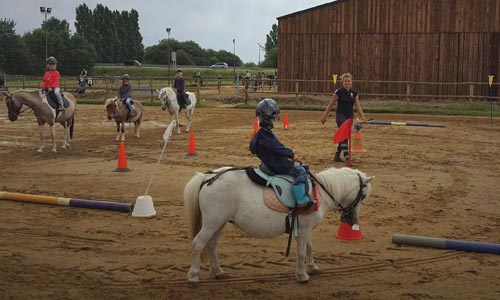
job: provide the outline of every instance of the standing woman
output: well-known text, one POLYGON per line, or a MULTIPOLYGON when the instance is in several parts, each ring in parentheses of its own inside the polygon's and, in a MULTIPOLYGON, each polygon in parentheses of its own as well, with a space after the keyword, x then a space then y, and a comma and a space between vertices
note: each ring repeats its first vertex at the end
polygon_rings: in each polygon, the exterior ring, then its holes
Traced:
MULTIPOLYGON (((324 124, 327 120, 327 116, 335 104, 337 104, 336 109, 336 121, 338 128, 348 119, 352 119, 354 116, 353 106, 355 105, 357 111, 361 118, 361 121, 366 121, 360 102, 358 94, 355 90, 352 89, 353 76, 349 73, 344 73, 341 77, 343 87, 335 91, 330 102, 325 110, 323 117, 321 119, 321 123, 324 124)), ((339 143, 335 154, 334 161, 341 162, 340 153, 342 151, 346 161, 349 159, 348 140, 345 140, 339 143)))

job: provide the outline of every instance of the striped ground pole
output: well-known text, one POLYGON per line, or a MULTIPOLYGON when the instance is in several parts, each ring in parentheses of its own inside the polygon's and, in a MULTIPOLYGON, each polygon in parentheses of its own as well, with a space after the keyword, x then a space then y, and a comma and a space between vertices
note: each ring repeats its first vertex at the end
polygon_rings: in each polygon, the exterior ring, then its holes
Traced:
POLYGON ((435 124, 419 123, 409 122, 405 122, 379 121, 368 121, 363 124, 383 125, 390 125, 407 126, 411 126, 430 127, 438 127, 443 128, 446 126, 439 124, 435 124))
POLYGON ((53 205, 75 207, 95 209, 99 209, 115 211, 128 212, 132 212, 133 204, 114 202, 99 200, 92 200, 73 198, 58 197, 18 193, 6 192, 0 191, 0 199, 7 200, 24 202, 33 203, 53 205))
POLYGON ((408 235, 400 234, 393 234, 392 238, 392 242, 399 245, 403 244, 408 245, 424 247, 428 247, 442 249, 448 249, 461 251, 476 252, 487 253, 500 254, 500 244, 496 244, 481 242, 470 241, 460 240, 454 240, 438 238, 419 236, 408 235))

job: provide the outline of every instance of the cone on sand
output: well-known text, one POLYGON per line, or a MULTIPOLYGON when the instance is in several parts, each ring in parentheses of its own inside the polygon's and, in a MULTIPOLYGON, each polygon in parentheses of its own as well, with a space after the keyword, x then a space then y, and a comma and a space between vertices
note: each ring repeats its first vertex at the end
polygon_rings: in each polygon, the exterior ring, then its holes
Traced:
POLYGON ((353 140, 352 143, 352 152, 366 152, 366 149, 363 148, 362 137, 361 131, 356 131, 354 134, 353 140))
POLYGON ((155 212, 153 201, 151 196, 146 195, 137 197, 132 214, 133 217, 143 217, 147 218, 154 217, 156 214, 156 210, 155 212))
POLYGON ((187 155, 192 156, 193 156, 197 155, 195 143, 194 138, 194 134, 192 130, 190 133, 190 139, 188 149, 187 155))
POLYGON ((353 225, 352 226, 347 223, 341 222, 339 225, 338 232, 337 230, 336 238, 343 240, 358 240, 363 238, 363 234, 362 233, 358 222, 357 222, 353 225))
POLYGON ((253 126, 253 133, 251 134, 251 138, 252 140, 259 129, 259 125, 258 120, 259 119, 255 118, 253 126))
POLYGON ((127 160, 125 152, 125 146, 123 141, 121 141, 120 144, 118 161, 118 165, 114 172, 127 172, 131 170, 128 167, 127 160))
POLYGON ((284 118, 284 130, 288 130, 289 128, 289 118, 287 113, 285 113, 284 118))

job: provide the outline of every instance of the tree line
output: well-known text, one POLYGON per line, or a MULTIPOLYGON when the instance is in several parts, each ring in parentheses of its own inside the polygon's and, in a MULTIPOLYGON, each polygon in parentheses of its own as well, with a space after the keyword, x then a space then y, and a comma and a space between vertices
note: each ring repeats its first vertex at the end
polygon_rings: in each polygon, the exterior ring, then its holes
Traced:
MULTIPOLYGON (((111 63, 121 63, 129 59, 135 59, 145 63, 156 64, 168 64, 171 51, 176 51, 177 65, 209 65, 222 61, 239 66, 255 66, 254 62, 245 64, 238 56, 225 50, 204 49, 194 41, 180 41, 173 39, 163 39, 158 44, 145 48, 143 44, 139 26, 139 14, 136 10, 126 11, 111 10, 99 3, 92 11, 86 4, 81 4, 76 9, 75 26, 76 30, 75 34, 70 34, 70 25, 66 20, 62 20, 52 17, 43 23, 41 27, 21 35, 16 34, 15 29, 16 24, 14 20, 6 19, 0 19, 0 71, 9 74, 39 75, 45 71, 45 40, 47 39, 47 55, 56 57, 60 66, 59 69, 62 75, 77 75, 84 68, 90 69, 96 62, 111 63)), ((260 64, 264 67, 277 67, 277 49, 278 45, 277 26, 275 23, 266 38, 265 51, 265 60, 260 64)))

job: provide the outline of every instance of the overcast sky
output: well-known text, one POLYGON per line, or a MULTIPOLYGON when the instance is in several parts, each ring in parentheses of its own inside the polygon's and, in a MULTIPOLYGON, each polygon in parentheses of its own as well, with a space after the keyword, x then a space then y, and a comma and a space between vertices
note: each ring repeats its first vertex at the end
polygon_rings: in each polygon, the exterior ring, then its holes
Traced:
MULTIPOLYGON (((98 2, 112 10, 127 10, 136 9, 139 13, 139 24, 145 47, 157 44, 162 39, 167 38, 166 27, 172 28, 170 37, 180 41, 193 40, 203 48, 233 52, 232 38, 236 39, 236 54, 245 62, 253 62, 258 63, 259 57, 259 48, 257 43, 264 44, 273 24, 277 24, 276 18, 285 15, 333 1, 331 0, 250 0, 246 1, 222 0, 105 0, 98 1, 92 0, 80 1, 74 0, 0 0, 0 17, 16 21, 16 33, 21 34, 40 27, 43 17, 39 10, 40 6, 52 7, 52 16, 63 19, 70 23, 72 32, 74 32, 75 9, 80 3, 85 3, 93 10, 98 2)), ((261 50, 260 59, 263 60, 264 54, 261 50)))

